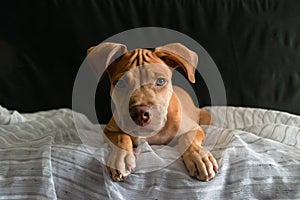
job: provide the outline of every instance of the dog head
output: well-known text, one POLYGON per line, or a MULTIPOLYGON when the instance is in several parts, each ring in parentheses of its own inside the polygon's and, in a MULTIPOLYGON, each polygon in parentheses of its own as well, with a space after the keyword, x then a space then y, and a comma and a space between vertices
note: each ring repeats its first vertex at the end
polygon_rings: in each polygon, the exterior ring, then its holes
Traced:
POLYGON ((108 72, 110 83, 110 94, 115 106, 115 110, 113 114, 116 123, 122 131, 133 136, 144 137, 149 137, 155 134, 164 127, 167 119, 167 114, 170 100, 173 94, 172 83, 172 71, 178 67, 182 67, 186 73, 189 79, 193 84, 195 81, 194 73, 198 60, 197 54, 187 48, 179 43, 174 43, 159 47, 151 50, 147 49, 136 49, 128 51, 125 45, 113 43, 102 43, 94 47, 91 47, 88 51, 87 60, 98 75, 99 80, 105 71, 108 72))

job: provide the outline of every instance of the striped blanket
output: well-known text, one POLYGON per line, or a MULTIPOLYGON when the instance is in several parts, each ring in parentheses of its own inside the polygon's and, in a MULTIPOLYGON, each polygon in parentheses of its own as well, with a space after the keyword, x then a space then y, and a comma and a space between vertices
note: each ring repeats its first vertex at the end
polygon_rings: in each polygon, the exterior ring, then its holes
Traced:
POLYGON ((146 142, 142 142, 136 149, 137 169, 126 181, 118 183, 111 181, 103 164, 109 152, 108 144, 102 138, 100 125, 93 124, 83 115, 67 109, 54 110, 29 114, 21 114, 17 112, 11 112, 0 106, 0 199, 144 199, 300 199, 300 117, 295 115, 282 112, 262 109, 227 107, 206 107, 205 109, 213 114, 214 122, 212 126, 203 127, 207 136, 204 146, 214 154, 220 166, 220 171, 214 179, 208 182, 200 182, 189 177, 184 165, 177 151, 177 146, 172 147, 160 146, 149 146, 146 142))

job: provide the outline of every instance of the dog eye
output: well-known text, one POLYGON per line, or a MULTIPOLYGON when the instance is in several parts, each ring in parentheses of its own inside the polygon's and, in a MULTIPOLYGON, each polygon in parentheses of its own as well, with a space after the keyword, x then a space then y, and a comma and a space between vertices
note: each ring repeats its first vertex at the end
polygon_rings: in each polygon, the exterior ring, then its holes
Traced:
POLYGON ((162 78, 159 78, 157 79, 155 84, 157 85, 155 86, 164 86, 166 83, 166 79, 161 77, 162 78))
POLYGON ((126 86, 126 84, 124 80, 118 80, 114 82, 114 86, 118 88, 125 88, 126 86))

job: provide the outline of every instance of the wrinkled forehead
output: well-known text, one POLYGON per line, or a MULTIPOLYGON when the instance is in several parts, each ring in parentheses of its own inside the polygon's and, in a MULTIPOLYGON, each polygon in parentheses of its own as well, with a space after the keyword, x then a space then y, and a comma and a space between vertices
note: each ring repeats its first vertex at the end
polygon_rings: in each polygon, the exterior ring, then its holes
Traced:
POLYGON ((123 73, 139 66, 158 63, 159 64, 166 65, 153 51, 146 49, 136 49, 128 52, 127 52, 123 55, 117 59, 109 66, 107 70, 109 73, 110 77, 114 77, 121 73, 123 73))
POLYGON ((112 82, 119 79, 125 75, 133 77, 141 77, 148 78, 160 76, 166 76, 166 78, 171 77, 171 71, 169 67, 158 57, 156 55, 153 51, 145 49, 136 49, 126 53, 122 56, 116 60, 109 66, 108 71, 112 82))

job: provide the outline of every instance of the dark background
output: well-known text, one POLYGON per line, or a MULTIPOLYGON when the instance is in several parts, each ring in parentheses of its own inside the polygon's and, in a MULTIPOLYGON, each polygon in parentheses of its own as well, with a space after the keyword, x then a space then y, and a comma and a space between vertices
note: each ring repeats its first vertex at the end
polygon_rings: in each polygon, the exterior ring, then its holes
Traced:
MULTIPOLYGON (((227 100, 228 105, 257 107, 280 110, 300 114, 300 1, 296 0, 125 0, 12 0, 0 2, 0 105, 23 112, 31 112, 72 106, 72 90, 77 71, 86 55, 86 51, 89 47, 99 43, 115 34, 130 29, 149 26, 169 28, 183 33, 194 39, 204 47, 219 68, 226 88, 227 100)), ((97 98, 97 107, 103 114, 100 122, 105 123, 109 118, 110 102, 107 81, 98 92, 102 99, 97 98)), ((200 81, 194 87, 197 93, 201 106, 209 105, 210 101, 205 84, 201 84, 201 77, 197 76, 200 81)))

